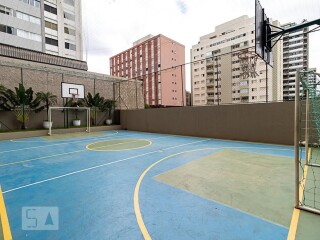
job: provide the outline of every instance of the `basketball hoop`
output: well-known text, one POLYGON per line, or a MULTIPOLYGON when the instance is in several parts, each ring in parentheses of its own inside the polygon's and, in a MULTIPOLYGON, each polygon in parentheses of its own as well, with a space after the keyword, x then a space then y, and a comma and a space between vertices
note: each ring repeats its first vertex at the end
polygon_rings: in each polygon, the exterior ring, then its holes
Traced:
POLYGON ((241 51, 238 55, 238 58, 240 62, 240 67, 242 71, 242 72, 240 75, 242 79, 246 79, 250 77, 252 78, 256 78, 258 75, 258 73, 256 71, 256 64, 258 57, 258 56, 254 51, 244 50, 245 51, 241 51))

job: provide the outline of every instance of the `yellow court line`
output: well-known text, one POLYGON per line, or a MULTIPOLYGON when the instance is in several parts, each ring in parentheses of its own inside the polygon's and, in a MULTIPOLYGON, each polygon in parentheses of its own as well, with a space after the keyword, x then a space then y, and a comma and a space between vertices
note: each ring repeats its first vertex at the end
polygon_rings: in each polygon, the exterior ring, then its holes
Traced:
MULTIPOLYGON (((296 236, 297 229, 301 210, 297 208, 294 208, 288 234, 287 240, 295 240, 296 236)), ((308 169, 308 165, 305 165, 303 171, 303 177, 301 183, 299 187, 299 202, 302 202, 303 192, 303 191, 305 187, 308 169)), ((308 155, 308 160, 310 159, 311 153, 311 148, 309 148, 308 155)))
POLYGON ((0 219, 1 217, 2 228, 4 240, 12 240, 12 237, 9 223, 8 219, 5 205, 4 200, 2 193, 2 190, 0 185, 0 219))
POLYGON ((140 176, 136 184, 134 192, 134 209, 138 225, 143 236, 145 240, 150 240, 152 239, 144 223, 140 209, 139 198, 139 192, 141 184, 146 174, 155 166, 161 162, 169 158, 185 153, 198 151, 211 150, 216 150, 216 148, 204 148, 202 149, 197 149, 184 151, 170 155, 159 160, 151 165, 146 169, 144 171, 140 176))
POLYGON ((87 150, 76 150, 78 151, 69 152, 58 154, 46 156, 36 158, 25 160, 18 161, 10 163, 2 164, 0 164, 0 168, 1 167, 12 165, 28 162, 44 159, 53 157, 66 155, 85 151, 87 150))
MULTIPOLYGON (((89 146, 94 144, 97 143, 101 142, 105 142, 106 141, 101 141, 93 143, 90 144, 86 146, 86 149, 93 151, 98 151, 99 153, 99 151, 103 152, 110 151, 120 151, 133 150, 146 147, 151 145, 153 143, 149 140, 141 139, 142 140, 132 141, 131 141, 120 143, 104 146, 94 148, 90 148, 89 146), (145 141, 150 143, 148 144, 140 147, 124 149, 114 150, 115 149, 107 150, 96 150, 97 148, 101 148, 113 146, 129 143, 135 142, 139 142, 140 141, 145 141)), ((109 141, 115 141, 113 140, 106 140, 109 141)))

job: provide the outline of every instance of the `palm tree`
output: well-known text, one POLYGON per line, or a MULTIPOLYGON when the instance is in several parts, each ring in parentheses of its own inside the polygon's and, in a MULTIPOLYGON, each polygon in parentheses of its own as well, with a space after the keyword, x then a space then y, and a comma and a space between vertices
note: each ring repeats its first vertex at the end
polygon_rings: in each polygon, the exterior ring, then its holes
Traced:
POLYGON ((113 115, 115 107, 116 107, 116 102, 115 100, 107 99, 106 99, 103 104, 100 108, 100 110, 107 113, 107 120, 112 120, 113 115))
POLYGON ((103 97, 101 97, 99 93, 96 93, 94 96, 89 92, 85 98, 84 99, 85 106, 90 108, 93 109, 89 112, 91 112, 91 117, 90 115, 91 121, 94 125, 96 125, 97 121, 97 109, 100 109, 103 105, 105 101, 103 97))
POLYGON ((15 114, 18 121, 22 123, 21 129, 26 129, 26 127, 25 123, 29 120, 30 114, 32 109, 36 109, 39 106, 40 102, 37 98, 33 100, 33 91, 31 87, 27 89, 25 89, 24 85, 20 83, 19 87, 15 87, 15 90, 7 89, 2 86, 0 89, 0 109, 4 110, 15 111, 15 114))
MULTIPOLYGON (((67 101, 65 105, 65 107, 82 107, 84 106, 84 102, 83 99, 78 99, 75 101, 72 99, 71 99, 67 101)), ((75 120, 79 120, 78 117, 78 115, 79 109, 72 109, 74 112, 75 116, 75 120)))
POLYGON ((47 117, 46 121, 49 121, 49 107, 57 103, 57 96, 53 94, 50 92, 41 92, 43 91, 36 93, 36 96, 40 103, 44 103, 45 104, 35 110, 37 111, 35 112, 39 112, 45 109, 46 109, 47 117))

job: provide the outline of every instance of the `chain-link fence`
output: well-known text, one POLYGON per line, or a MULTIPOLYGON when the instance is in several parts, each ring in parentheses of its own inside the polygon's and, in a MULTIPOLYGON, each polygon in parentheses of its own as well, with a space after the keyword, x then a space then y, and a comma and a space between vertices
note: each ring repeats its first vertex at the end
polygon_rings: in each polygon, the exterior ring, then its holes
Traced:
POLYGON ((206 105, 235 104, 245 103, 272 102, 283 101, 283 86, 282 67, 281 62, 274 61, 272 67, 259 58, 255 53, 253 48, 249 48, 244 45, 237 45, 223 51, 219 50, 207 53, 206 58, 191 63, 192 99, 193 106, 206 105))

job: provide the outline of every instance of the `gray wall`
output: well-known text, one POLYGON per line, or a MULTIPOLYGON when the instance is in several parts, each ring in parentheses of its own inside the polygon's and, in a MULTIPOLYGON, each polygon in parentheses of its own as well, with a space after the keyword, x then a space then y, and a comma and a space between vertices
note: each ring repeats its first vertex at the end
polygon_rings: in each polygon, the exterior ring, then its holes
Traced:
POLYGON ((280 144, 293 145, 294 127, 294 102, 282 102, 280 103, 265 103, 255 104, 229 105, 194 107, 153 109, 137 110, 122 110, 120 114, 121 124, 123 129, 138 131, 162 133, 192 136, 245 141, 280 144))

